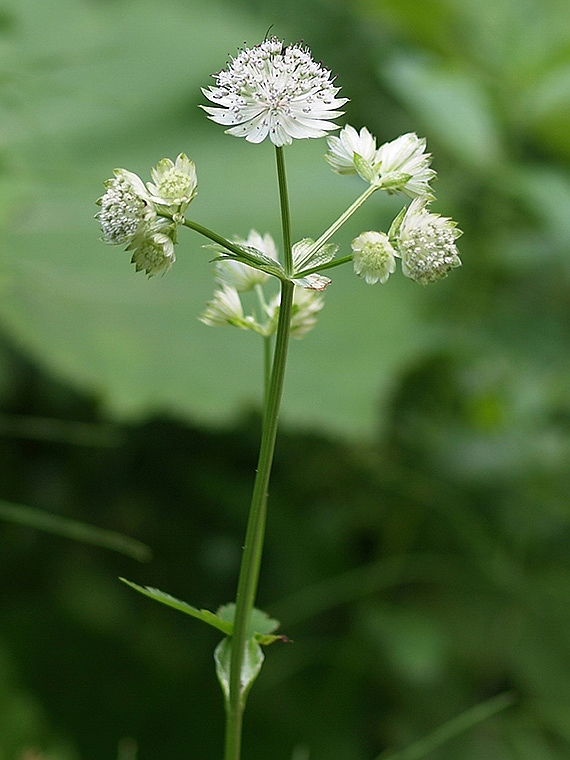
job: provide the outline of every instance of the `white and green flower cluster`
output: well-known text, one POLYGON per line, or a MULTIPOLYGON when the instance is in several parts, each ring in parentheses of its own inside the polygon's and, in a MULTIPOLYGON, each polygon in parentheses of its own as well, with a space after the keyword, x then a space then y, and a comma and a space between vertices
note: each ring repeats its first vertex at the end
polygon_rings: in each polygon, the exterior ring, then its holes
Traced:
POLYGON ((173 162, 167 158, 162 159, 151 171, 153 182, 145 184, 139 176, 125 169, 115 169, 113 177, 105 182, 106 192, 97 202, 101 209, 96 216, 101 226, 104 241, 110 244, 125 246, 133 252, 131 260, 137 271, 144 270, 149 277, 167 271, 175 261, 176 228, 183 221, 183 214, 197 193, 197 179, 195 165, 183 153, 173 162))
MULTIPOLYGON (((323 272, 351 261, 356 273, 369 284, 386 283, 400 259, 403 275, 423 284, 437 281, 462 264, 455 243, 461 232, 452 220, 429 211, 429 205, 435 198, 430 184, 435 177, 425 140, 410 132, 378 147, 376 139, 365 126, 359 131, 347 124, 337 136, 328 136, 328 150, 325 157, 334 172, 341 175, 357 175, 367 183, 366 190, 317 240, 301 239, 280 259, 272 237, 252 230, 246 240, 228 240, 183 216, 198 190, 195 164, 182 153, 174 162, 164 157, 151 172, 152 182, 144 183, 135 173, 119 168, 105 184, 106 192, 99 200, 100 210, 97 215, 106 243, 125 246, 132 254, 132 262, 149 276, 168 271, 174 262, 178 227, 183 224, 214 242, 208 246, 217 252, 216 277, 218 287, 200 319, 208 325, 234 325, 270 337, 276 330, 279 311, 279 295, 264 293, 267 281, 291 281, 295 286, 291 333, 300 338, 311 329, 323 304, 321 292, 332 282, 323 272), (338 248, 328 241, 371 195, 379 190, 408 197, 411 201, 398 215, 387 232, 374 230, 364 231, 351 242, 351 255, 335 258, 338 248)), ((216 85, 202 91, 215 106, 202 106, 212 120, 228 127, 227 133, 257 144, 269 138, 279 152, 294 140, 324 137, 333 129, 347 99, 338 97, 339 90, 329 70, 314 61, 308 48, 298 44, 287 46, 275 37, 243 50, 215 77, 216 85)))
POLYGON ((203 93, 216 107, 202 106, 213 121, 230 127, 227 132, 253 143, 262 142, 267 136, 276 147, 291 144, 293 139, 324 137, 327 131, 337 129, 337 125, 328 120, 342 115, 338 110, 348 99, 335 97, 340 88, 334 86, 330 72, 313 59, 309 50, 298 44, 286 46, 278 39, 273 37, 252 48, 242 50, 236 58, 231 60, 227 68, 215 75, 216 86, 202 89, 203 93))
POLYGON ((430 166, 431 155, 425 152, 426 142, 413 133, 406 134, 377 148, 374 136, 364 127, 359 131, 347 124, 338 135, 329 137, 326 159, 337 174, 357 174, 373 188, 406 195, 413 200, 395 219, 388 233, 373 231, 362 232, 352 243, 354 271, 369 284, 385 283, 396 268, 396 259, 400 257, 404 275, 419 283, 426 284, 440 280, 461 263, 455 241, 462 233, 452 220, 428 211, 427 205, 435 199, 430 185, 436 174, 430 166))
MULTIPOLYGON (((220 326, 231 325, 256 332, 264 337, 270 337, 276 332, 279 314, 280 295, 276 293, 268 297, 263 288, 269 280, 269 275, 244 263, 228 258, 223 258, 216 263, 216 281, 220 287, 214 292, 213 299, 208 303, 200 318, 203 323, 212 326, 220 326), (243 295, 251 291, 255 292, 256 302, 247 315, 243 295)), ((293 304, 290 330, 292 337, 301 338, 316 324, 318 312, 324 307, 324 300, 320 291, 331 281, 321 276, 321 280, 297 281, 293 297, 293 304), (318 285, 317 289, 309 285, 318 285)), ((233 242, 247 249, 253 249, 274 260, 278 260, 277 246, 270 234, 261 235, 255 230, 251 230, 246 240, 237 239, 233 242)), ((301 268, 302 264, 301 256, 305 253, 307 241, 302 241, 293 247, 294 260, 301 268)))

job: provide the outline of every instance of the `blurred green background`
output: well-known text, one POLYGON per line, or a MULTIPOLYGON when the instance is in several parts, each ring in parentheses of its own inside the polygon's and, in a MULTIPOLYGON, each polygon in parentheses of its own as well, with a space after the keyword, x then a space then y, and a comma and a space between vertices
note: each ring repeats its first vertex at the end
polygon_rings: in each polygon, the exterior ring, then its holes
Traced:
MULTIPOLYGON (((568 0, 161 0, 4 0, 0 16, 0 498, 124 533, 151 545, 155 558, 145 566, 114 553, 0 520, 0 760, 133 760, 136 743, 139 759, 221 757, 223 708, 211 661, 218 634, 121 586, 119 574, 209 608, 232 599, 259 438, 260 345, 249 333, 208 329, 196 319, 212 290, 211 265, 197 235, 183 234, 175 267, 164 279, 135 276, 128 254, 100 243, 94 204, 114 166, 124 166, 145 176, 161 157, 185 152, 198 164, 199 194, 191 209, 193 218, 225 234, 245 236, 251 227, 279 236, 272 148, 228 137, 199 110, 200 89, 240 46, 257 44, 268 31, 288 41, 303 39, 336 75, 347 103, 346 121, 369 128, 382 143, 408 130, 426 136, 438 173, 436 210, 459 221, 464 266, 438 285, 422 288, 400 276, 372 289, 345 268, 335 271, 317 329, 292 347, 274 476, 259 604, 279 619, 292 644, 274 644, 249 700, 244 739, 246 760, 374 760, 382 751, 404 748, 473 705, 510 690, 517 705, 426 755, 431 760, 563 760, 570 756, 570 31, 568 0)), ((300 141, 287 150, 295 239, 318 235, 362 190, 357 179, 333 176, 323 160, 324 141, 300 141)), ((336 239, 344 248, 360 230, 385 227, 400 206, 394 199, 373 198, 336 239)))

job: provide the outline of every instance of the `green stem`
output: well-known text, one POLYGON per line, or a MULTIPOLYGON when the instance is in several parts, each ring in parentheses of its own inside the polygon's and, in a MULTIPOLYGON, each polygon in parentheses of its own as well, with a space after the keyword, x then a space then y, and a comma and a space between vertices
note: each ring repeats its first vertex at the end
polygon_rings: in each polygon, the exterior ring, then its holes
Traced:
POLYGON ((284 152, 282 147, 276 147, 276 156, 278 181, 280 200, 284 258, 284 268, 286 276, 291 276, 293 270, 291 226, 287 184, 284 160, 284 152))
MULTIPOLYGON (((267 494, 275 447, 288 350, 294 285, 289 281, 281 281, 281 296, 272 367, 264 405, 262 435, 258 462, 238 583, 232 641, 229 683, 229 698, 226 705, 226 723, 225 760, 240 760, 243 715, 245 703, 241 677, 249 631, 249 624, 256 595, 264 541, 267 504, 267 494)), ((290 222, 282 149, 277 148, 277 165, 285 251, 285 266, 292 267, 291 237, 290 222)))
POLYGON ((304 277, 310 274, 319 272, 340 266, 353 260, 352 254, 334 259, 328 262, 295 272, 295 279, 304 277))
MULTIPOLYGON (((344 224, 366 201, 373 193, 380 189, 380 185, 370 185, 351 205, 319 238, 311 247, 310 252, 312 253, 318 251, 344 224)), ((307 258, 311 254, 307 251, 307 258)))
POLYGON ((207 238, 236 254, 242 256, 244 252, 242 247, 198 223, 184 217, 182 224, 186 227, 195 231, 207 238))

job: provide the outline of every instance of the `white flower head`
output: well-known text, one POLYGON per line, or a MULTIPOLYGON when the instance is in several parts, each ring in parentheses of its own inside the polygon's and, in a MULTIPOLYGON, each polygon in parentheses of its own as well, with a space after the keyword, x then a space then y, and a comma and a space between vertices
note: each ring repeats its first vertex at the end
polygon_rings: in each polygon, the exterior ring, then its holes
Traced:
POLYGON ((155 203, 171 207, 178 213, 183 213, 197 194, 197 177, 195 164, 182 152, 173 163, 170 158, 163 158, 151 172, 153 183, 147 183, 148 190, 155 203))
MULTIPOLYGON (((216 281, 221 284, 232 285, 238 292, 244 292, 253 289, 256 285, 265 283, 268 278, 267 274, 248 265, 231 259, 224 259, 216 263, 216 281)), ((278 260, 278 253, 276 245, 271 235, 267 233, 263 236, 253 228, 245 240, 237 238, 232 241, 247 248, 253 248, 273 259, 278 260)))
POLYGON ((131 243, 152 221, 157 216, 149 195, 142 180, 136 174, 124 169, 114 169, 114 177, 105 182, 106 192, 96 203, 102 208, 96 215, 102 229, 104 241, 111 244, 122 245, 131 243))
POLYGON ((220 289, 215 291, 213 300, 207 303, 205 309, 200 318, 203 323, 210 326, 221 326, 230 325, 243 326, 244 320, 243 308, 237 290, 233 287, 224 283, 220 289))
POLYGON ((411 198, 423 196, 434 198, 429 184, 436 174, 434 170, 430 168, 431 154, 425 152, 426 142, 424 138, 419 139, 415 133, 407 133, 390 142, 385 143, 377 150, 375 160, 378 171, 378 178, 382 183, 382 187, 390 192, 401 192, 411 198))
POLYGON ((136 240, 132 247, 134 247, 131 263, 135 264, 136 271, 144 270, 149 277, 153 276, 160 273, 164 274, 169 270, 176 259, 174 251, 174 245, 172 239, 161 232, 152 232, 146 236, 136 240))
POLYGON ((401 257, 403 274, 421 284, 427 284, 447 276, 452 269, 461 265, 461 261, 455 241, 462 233, 451 219, 430 212, 425 208, 427 201, 426 197, 414 199, 406 211, 401 221, 396 220, 396 235, 395 244, 401 257))
POLYGON ((305 336, 316 324, 318 314, 324 305, 324 297, 321 293, 301 287, 296 287, 294 292, 293 299, 290 331, 292 337, 299 339, 305 336))
MULTIPOLYGON (((292 337, 299 339, 305 336, 315 325, 317 321, 317 316, 324 305, 324 296, 320 293, 314 290, 310 290, 303 287, 295 287, 293 297, 290 328, 290 333, 292 337)), ((280 293, 272 298, 267 306, 266 310, 269 320, 268 324, 274 333, 277 326, 280 304, 280 293)))
POLYGON ((346 125, 337 136, 330 136, 327 141, 330 150, 325 154, 326 159, 336 173, 341 174, 359 174, 369 181, 374 177, 374 167, 376 160, 376 138, 363 126, 359 133, 353 126, 346 125))
POLYGON ((254 143, 261 143, 267 136, 276 147, 291 144, 293 139, 324 137, 325 133, 338 127, 330 120, 343 114, 338 110, 348 99, 335 97, 341 88, 334 86, 331 72, 313 60, 309 49, 297 44, 286 47, 281 41, 273 37, 252 48, 246 48, 228 64, 227 68, 215 75, 216 85, 202 90, 204 95, 218 107, 202 106, 212 120, 229 128, 226 132, 254 143))
POLYGON ((368 231, 362 233, 352 241, 351 245, 353 252, 353 264, 355 273, 364 278, 367 284, 374 284, 379 281, 385 283, 396 268, 395 258, 398 254, 392 246, 388 237, 385 233, 374 231, 368 231))

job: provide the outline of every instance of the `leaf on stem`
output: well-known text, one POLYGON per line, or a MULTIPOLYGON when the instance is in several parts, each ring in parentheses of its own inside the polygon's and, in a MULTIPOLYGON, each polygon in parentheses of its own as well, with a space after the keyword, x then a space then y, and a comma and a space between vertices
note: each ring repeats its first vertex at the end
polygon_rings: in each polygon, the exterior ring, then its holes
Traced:
MULTIPOLYGON (((215 613, 205 609, 199 609, 191 605, 155 588, 141 586, 124 578, 120 578, 121 581, 140 593, 163 604, 193 617, 219 630, 227 636, 231 636, 233 632, 233 626, 235 611, 235 604, 231 603, 220 606, 215 613)), ((268 645, 277 640, 288 641, 285 636, 272 633, 279 627, 279 621, 271 618, 263 611, 253 608, 247 634, 248 639, 254 640, 257 644, 268 645)))
POLYGON ((151 587, 142 587, 137 584, 120 577, 121 581, 142 594, 152 599, 198 619, 208 624, 221 631, 227 635, 231 635, 233 628, 233 623, 225 620, 208 610, 196 608, 166 593, 151 587))
MULTIPOLYGON (((250 689, 260 671, 264 660, 264 654, 256 638, 252 637, 247 640, 241 671, 240 688, 240 696, 243 704, 250 689)), ((214 657, 217 676, 223 691, 226 702, 229 702, 232 641, 230 637, 225 637, 217 646, 214 653, 214 657)))
MULTIPOLYGON (((254 608, 251 614, 249 625, 247 633, 247 638, 254 638, 259 644, 268 645, 277 640, 288 640, 280 635, 273 635, 274 631, 279 627, 280 623, 261 610, 254 608)), ((216 613, 222 620, 231 622, 233 629, 233 624, 235 613, 235 603, 228 603, 219 607, 216 613)))
POLYGON ((251 246, 244 246, 235 244, 231 251, 218 243, 213 243, 202 246, 215 251, 221 255, 212 260, 217 261, 228 259, 234 260, 281 279, 285 277, 284 269, 279 262, 255 248, 251 246))

